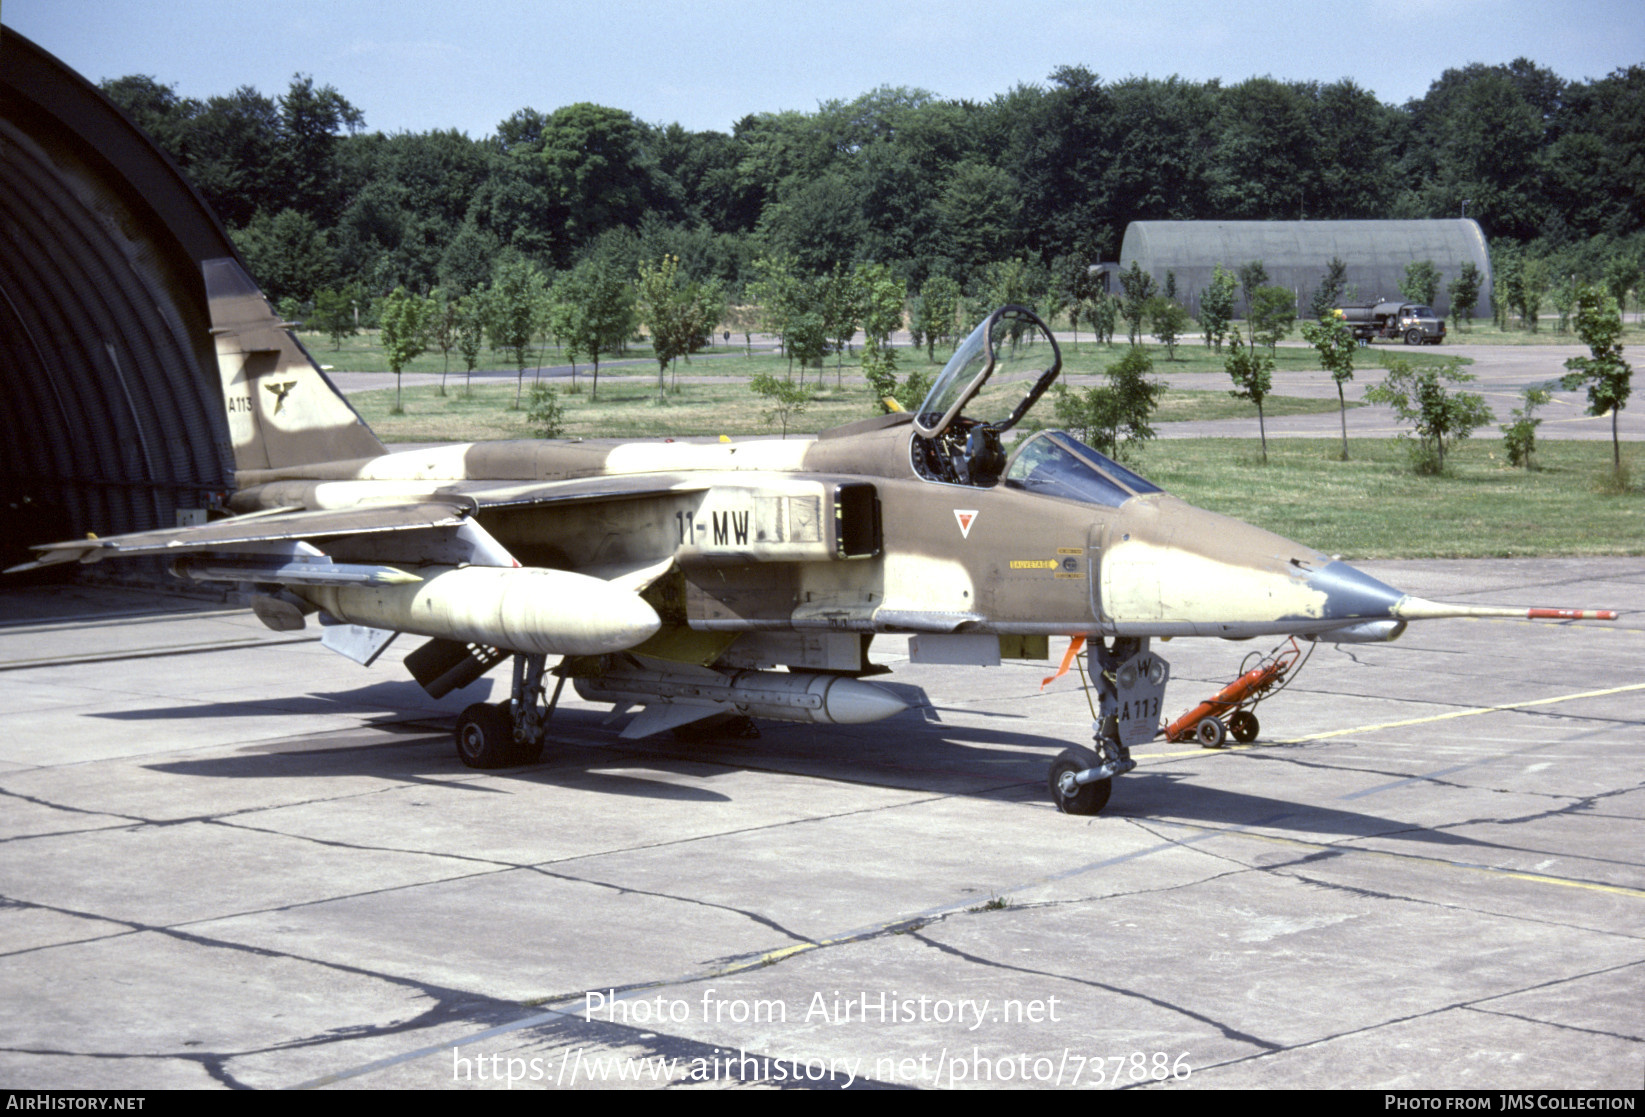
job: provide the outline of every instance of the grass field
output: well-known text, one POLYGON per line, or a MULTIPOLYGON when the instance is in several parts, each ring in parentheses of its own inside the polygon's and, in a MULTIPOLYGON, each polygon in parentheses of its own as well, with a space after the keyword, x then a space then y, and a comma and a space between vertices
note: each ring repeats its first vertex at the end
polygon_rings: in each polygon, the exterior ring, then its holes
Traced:
MULTIPOLYGON (((598 401, 592 401, 586 381, 574 395, 564 379, 553 380, 565 418, 564 436, 635 438, 657 436, 767 435, 781 433, 776 420, 765 418, 768 408, 740 379, 681 376, 678 392, 670 392, 666 406, 658 403, 655 380, 601 378, 598 401)), ((353 393, 351 401, 382 439, 389 442, 460 441, 534 437, 523 410, 511 410, 515 395, 514 384, 481 383, 465 398, 458 380, 448 386, 448 395, 439 397, 437 386, 421 385, 402 391, 403 414, 393 414, 393 388, 353 393)), ((814 370, 809 375, 813 398, 790 424, 789 434, 812 433, 879 413, 863 382, 848 371, 840 388, 831 372, 817 388, 814 370)), ((1155 415, 1156 422, 1257 417, 1253 406, 1222 391, 1167 390, 1155 415)), ((1336 400, 1270 396, 1264 407, 1268 416, 1336 412, 1336 400)), ((772 359, 753 358, 751 365, 772 359)), ((527 395, 532 377, 526 374, 527 395)))
MULTIPOLYGON (((587 383, 574 395, 562 379, 553 382, 565 416, 565 437, 643 438, 661 436, 778 435, 778 425, 763 419, 764 407, 743 382, 681 378, 679 391, 669 393, 667 404, 658 404, 656 380, 631 379, 609 380, 602 375, 597 402, 591 402, 587 383)), ((349 398, 380 438, 387 442, 466 441, 535 437, 523 410, 510 410, 516 394, 513 383, 478 385, 469 397, 462 396, 459 383, 453 383, 443 399, 433 385, 408 388, 403 393, 404 415, 393 415, 394 391, 357 392, 349 398)), ((808 433, 860 419, 876 413, 864 387, 848 382, 845 389, 818 388, 789 433, 808 433)), ((525 388, 528 398, 532 379, 528 371, 525 388)))
MULTIPOLYGON (((1546 441, 1537 445, 1535 471, 1510 467, 1499 438, 1468 439, 1447 454, 1447 476, 1419 476, 1411 470, 1405 444, 1396 440, 1350 440, 1350 462, 1338 461, 1339 441, 1282 439, 1269 441, 1269 465, 1262 466, 1256 441, 1223 439, 1175 440, 1147 444, 1133 464, 1150 479, 1193 504, 1228 514, 1329 552, 1355 558, 1645 554, 1645 489, 1605 496, 1598 482, 1610 470, 1611 446, 1604 442, 1546 441)), ((1624 445, 1624 462, 1636 479, 1645 473, 1645 449, 1636 443, 1624 445)))
MULTIPOLYGON (((316 361, 328 369, 355 372, 391 372, 375 331, 367 331, 344 340, 341 349, 333 348, 330 338, 312 333, 298 334, 316 361)), ((765 350, 747 358, 741 345, 717 345, 680 364, 678 377, 754 374, 759 368, 787 370, 787 360, 765 350)), ((1226 349, 1217 353, 1195 339, 1176 345, 1174 360, 1163 346, 1149 342, 1143 346, 1150 353, 1156 374, 1175 373, 1225 372, 1226 349)), ((1071 376, 1094 375, 1119 359, 1127 348, 1123 336, 1113 345, 1100 344, 1087 337, 1078 344, 1064 343, 1061 347, 1066 373, 1071 376)), ((1356 350, 1356 364, 1361 367, 1384 367, 1388 357, 1400 357, 1418 363, 1438 363, 1453 357, 1444 347, 1413 347, 1380 343, 1356 350)), ((437 352, 420 354, 404 372, 438 374, 445 370, 459 382, 463 377, 463 360, 455 351, 448 360, 437 352)), ((602 375, 608 370, 625 374, 656 374, 649 347, 637 344, 619 358, 621 365, 610 367, 611 358, 602 358, 602 375)), ((1284 345, 1275 349, 1275 371, 1321 369, 1313 348, 1296 345, 1284 345)), ((928 360, 923 349, 898 348, 897 353, 901 373, 920 368, 934 375, 948 355, 939 347, 936 361, 928 360)), ((482 349, 479 366, 485 369, 513 368, 509 355, 482 349)), ((540 357, 545 366, 564 366, 569 362, 563 352, 551 346, 530 357, 534 361, 540 357)), ((1482 325, 1479 340, 1496 344, 1523 334, 1494 332, 1494 339, 1485 337, 1482 325)), ((857 354, 847 353, 843 361, 847 376, 860 368, 857 354)), ((826 371, 832 380, 836 361, 826 358, 826 371)), ((1552 338, 1567 344, 1576 342, 1572 334, 1552 338)))

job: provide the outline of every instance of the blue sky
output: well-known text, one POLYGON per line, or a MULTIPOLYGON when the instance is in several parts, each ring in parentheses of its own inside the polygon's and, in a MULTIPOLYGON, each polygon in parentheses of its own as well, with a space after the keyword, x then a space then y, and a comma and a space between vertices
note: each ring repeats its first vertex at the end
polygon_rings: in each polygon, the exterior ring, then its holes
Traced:
POLYGON ((1107 80, 1135 75, 1235 82, 1254 75, 1327 82, 1348 76, 1390 104, 1420 96, 1444 69, 1472 62, 1499 63, 1523 56, 1574 80, 1645 62, 1645 11, 1636 0, 1390 0, 1236 3, 1201 0, 1021 0, 1005 4, 975 0, 671 0, 538 1, 467 0, 441 5, 403 5, 372 0, 2 0, 0 23, 28 36, 93 81, 134 73, 147 73, 200 99, 248 84, 273 97, 300 71, 336 88, 364 113, 368 129, 423 131, 452 127, 479 138, 520 107, 550 110, 582 100, 623 108, 648 122, 724 131, 746 113, 815 107, 886 85, 921 87, 945 97, 986 100, 1021 83, 1042 83, 1059 64, 1082 64, 1107 80))

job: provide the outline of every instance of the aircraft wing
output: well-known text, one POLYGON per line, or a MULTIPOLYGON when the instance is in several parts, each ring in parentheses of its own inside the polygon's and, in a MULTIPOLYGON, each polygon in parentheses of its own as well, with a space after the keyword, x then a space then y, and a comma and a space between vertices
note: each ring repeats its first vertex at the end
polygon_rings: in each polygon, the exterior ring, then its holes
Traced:
POLYGON ((37 546, 37 561, 12 569, 21 570, 67 562, 94 562, 105 558, 180 555, 205 551, 256 553, 273 549, 269 545, 288 544, 312 539, 461 526, 472 507, 471 503, 419 502, 318 511, 275 509, 196 526, 161 529, 104 538, 92 537, 37 546))
POLYGON ((251 583, 259 587, 251 605, 261 620, 279 632, 303 628, 305 615, 321 609, 327 647, 368 664, 399 631, 435 638, 419 654, 431 661, 440 692, 488 668, 496 662, 499 648, 519 652, 591 655, 632 648, 659 630, 659 617, 639 595, 672 565, 673 555, 591 573, 524 567, 478 520, 487 508, 551 508, 704 488, 669 477, 587 478, 562 482, 506 483, 462 482, 396 503, 364 503, 337 509, 273 508, 205 524, 37 546, 38 560, 18 569, 113 558, 165 557, 177 575, 194 581, 251 583))
POLYGON ((689 479, 677 474, 640 474, 634 475, 601 476, 558 481, 534 482, 464 482, 441 489, 437 495, 484 508, 518 507, 528 505, 554 505, 605 500, 635 499, 660 495, 698 492, 708 490, 711 485, 699 479, 689 479))
MULTIPOLYGON (((558 505, 606 500, 634 499, 665 493, 700 491, 708 486, 667 476, 643 476, 586 478, 551 482, 461 483, 433 491, 426 498, 392 503, 369 503, 334 509, 272 508, 201 525, 159 529, 102 538, 92 537, 34 546, 37 559, 11 569, 20 571, 69 562, 91 563, 108 558, 180 556, 203 552, 256 555, 289 551, 292 545, 315 540, 436 531, 445 534, 464 528, 480 530, 470 517, 483 509, 558 505)), ((506 554, 464 557, 464 561, 482 561, 489 565, 516 565, 506 554)))

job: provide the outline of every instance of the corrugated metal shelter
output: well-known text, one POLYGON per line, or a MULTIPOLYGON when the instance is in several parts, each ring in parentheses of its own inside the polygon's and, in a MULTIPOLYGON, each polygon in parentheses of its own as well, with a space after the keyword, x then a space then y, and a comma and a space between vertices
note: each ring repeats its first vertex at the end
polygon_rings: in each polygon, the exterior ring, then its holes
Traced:
POLYGON ((1347 264, 1347 282, 1362 302, 1400 297, 1399 284, 1409 263, 1431 259, 1442 275, 1434 309, 1444 316, 1450 309, 1445 289, 1465 262, 1473 262, 1484 278, 1475 314, 1489 315, 1491 280, 1490 261, 1484 234, 1472 219, 1438 220, 1246 221, 1141 221, 1129 223, 1122 243, 1119 270, 1128 270, 1134 260, 1163 287, 1168 272, 1175 274, 1179 301, 1197 314, 1200 292, 1208 286, 1217 263, 1232 271, 1253 260, 1261 260, 1273 285, 1291 288, 1304 312, 1334 256, 1347 264))
POLYGON ((203 260, 238 256, 214 215, 163 152, 100 92, 55 58, 7 28, 0 36, 0 548, 7 563, 24 560, 26 545, 92 532, 106 534, 171 525, 179 510, 203 508, 215 493, 231 490, 234 469, 201 269, 203 260))

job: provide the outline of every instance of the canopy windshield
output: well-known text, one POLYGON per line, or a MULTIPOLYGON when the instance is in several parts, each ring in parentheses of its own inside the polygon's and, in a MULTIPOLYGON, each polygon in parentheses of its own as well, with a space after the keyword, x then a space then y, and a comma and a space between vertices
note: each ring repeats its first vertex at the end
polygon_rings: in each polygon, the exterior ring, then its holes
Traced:
POLYGON ((965 339, 945 367, 915 416, 914 425, 919 434, 929 439, 938 437, 963 415, 969 424, 984 424, 998 434, 1014 426, 1055 379, 1060 369, 1060 352, 1047 327, 1029 310, 1019 306, 1006 306, 994 312, 965 339))
POLYGON ((1158 487, 1061 431, 1043 431, 1030 436, 1017 448, 1005 473, 1005 486, 1043 495, 1116 507, 1135 495, 1160 491, 1158 487))

